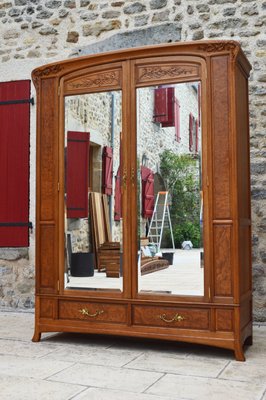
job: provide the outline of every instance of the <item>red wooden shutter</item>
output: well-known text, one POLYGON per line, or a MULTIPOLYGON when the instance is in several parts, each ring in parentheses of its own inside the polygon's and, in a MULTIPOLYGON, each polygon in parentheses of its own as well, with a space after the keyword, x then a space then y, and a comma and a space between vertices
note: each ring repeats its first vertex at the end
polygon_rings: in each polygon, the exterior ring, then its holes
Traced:
POLYGON ((120 221, 121 215, 122 217, 121 206, 121 180, 120 171, 120 167, 118 167, 117 174, 115 178, 115 195, 114 214, 114 220, 116 221, 120 221))
POLYGON ((175 98, 175 129, 176 139, 179 143, 181 140, 180 121, 180 105, 178 99, 175 98))
POLYGON ((102 161, 102 192, 107 195, 112 195, 112 191, 113 171, 113 149, 110 147, 106 146, 103 148, 102 161))
POLYGON ((190 112, 189 117, 189 151, 192 151, 193 149, 193 124, 194 118, 192 114, 190 112))
POLYGON ((195 128, 196 129, 195 136, 195 152, 198 153, 199 149, 199 124, 198 120, 196 120, 195 125, 196 125, 195 128))
POLYGON ((167 116, 167 120, 163 121, 162 122, 162 127, 171 127, 175 126, 175 91, 174 87, 168 87, 167 89, 166 87, 167 105, 167 111, 166 109, 167 116))
POLYGON ((167 122, 168 120, 168 114, 167 89, 165 88, 156 88, 154 92, 154 122, 160 122, 158 123, 167 122))
POLYGON ((67 206, 67 218, 84 218, 88 217, 88 201, 89 169, 89 152, 90 134, 86 132, 79 132, 67 131, 67 150, 66 173, 67 173, 66 180, 67 206))
POLYGON ((149 218, 152 216, 154 208, 154 176, 153 171, 148 168, 143 166, 141 167, 142 189, 142 216, 145 218, 149 218))
POLYGON ((29 244, 29 143, 30 121, 30 80, 24 81, 16 81, 0 83, 0 186, 1 190, 0 199, 0 247, 27 247, 29 244))

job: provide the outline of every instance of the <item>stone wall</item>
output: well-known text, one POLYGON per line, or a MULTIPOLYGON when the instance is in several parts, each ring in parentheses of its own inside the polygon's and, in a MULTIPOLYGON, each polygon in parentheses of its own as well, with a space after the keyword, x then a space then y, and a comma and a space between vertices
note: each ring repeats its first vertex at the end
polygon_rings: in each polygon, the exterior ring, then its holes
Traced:
MULTIPOLYGON (((181 40, 183 41, 215 38, 239 40, 253 67, 250 80, 251 170, 252 184, 253 252, 254 291, 254 319, 259 320, 266 320, 266 196, 266 150, 265 145, 266 111, 266 73, 265 69, 266 47, 265 27, 266 23, 266 0, 145 0, 141 1, 127 0, 122 1, 90 0, 2 0, 0 4, 0 23, 1 29, 0 56, 0 71, 1 81, 20 79, 30 79, 31 70, 37 66, 60 59, 117 48, 181 40)), ((33 303, 33 280, 24 274, 25 268, 20 264, 25 262, 30 272, 34 263, 34 235, 31 235, 31 242, 27 258, 23 256, 21 260, 7 261, 3 249, 0 254, 1 285, 0 289, 2 305, 25 307, 33 303), (26 289, 28 282, 31 286, 26 289), (26 300, 27 295, 31 301, 26 300), (11 290, 7 293, 9 286, 11 290)), ((33 105, 31 116, 31 171, 30 218, 34 223, 35 194, 35 107, 33 105)))

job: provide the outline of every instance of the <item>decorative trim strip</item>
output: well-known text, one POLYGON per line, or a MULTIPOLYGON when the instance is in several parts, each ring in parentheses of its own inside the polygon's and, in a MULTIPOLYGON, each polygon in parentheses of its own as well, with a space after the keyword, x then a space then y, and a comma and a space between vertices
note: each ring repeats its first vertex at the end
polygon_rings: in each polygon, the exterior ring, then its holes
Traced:
POLYGON ((105 87, 116 86, 114 87, 120 86, 121 78, 121 74, 120 70, 114 70, 105 72, 101 73, 93 74, 83 77, 80 77, 75 79, 71 81, 66 82, 66 90, 69 91, 91 88, 100 88, 105 87))
POLYGON ((137 67, 137 83, 145 82, 150 80, 176 78, 192 76, 198 76, 199 71, 198 70, 198 66, 194 65, 179 65, 173 64, 171 65, 162 65, 150 66, 140 67, 142 66, 137 67))

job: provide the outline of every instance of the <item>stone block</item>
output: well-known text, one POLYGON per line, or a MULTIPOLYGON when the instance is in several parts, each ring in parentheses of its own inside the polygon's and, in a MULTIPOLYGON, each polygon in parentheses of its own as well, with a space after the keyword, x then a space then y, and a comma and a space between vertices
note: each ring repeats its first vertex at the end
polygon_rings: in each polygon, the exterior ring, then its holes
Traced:
POLYGON ((58 8, 62 5, 62 1, 54 0, 49 0, 51 1, 47 1, 45 4, 45 5, 47 8, 56 9, 58 8))
POLYGON ((120 11, 105 11, 104 13, 103 11, 102 18, 106 19, 110 19, 117 18, 121 15, 120 11))
POLYGON ((41 28, 39 32, 40 34, 45 36, 50 35, 58 34, 58 32, 55 28, 51 27, 45 27, 41 28))
POLYGON ((72 31, 68 32, 68 33, 66 41, 72 43, 77 43, 79 39, 79 33, 75 31, 72 31))
POLYGON ((136 16, 135 19, 135 27, 140 27, 145 25, 149 22, 148 21, 149 16, 147 15, 139 15, 141 16, 136 16))
POLYGON ((150 6, 152 10, 155 9, 159 9, 165 7, 167 4, 167 0, 151 0, 150 2, 150 6))
POLYGON ((139 13, 145 11, 146 11, 146 6, 140 3, 140 2, 136 2, 130 5, 125 7, 123 10, 125 14, 134 14, 139 13))
POLYGON ((79 55, 94 54, 101 52, 114 50, 124 48, 129 48, 141 46, 154 44, 165 43, 171 41, 181 41, 181 28, 179 24, 175 23, 160 24, 162 25, 153 26, 143 29, 134 30, 122 33, 118 33, 109 38, 97 43, 94 43, 81 49, 80 49, 79 55))
POLYGON ((15 0, 15 6, 22 6, 27 5, 28 1, 26 0, 15 0))
POLYGON ((21 10, 18 8, 11 8, 8 13, 9 16, 11 17, 15 17, 20 15, 21 14, 21 10))
POLYGON ((156 13, 154 14, 152 18, 152 22, 161 22, 169 20, 169 10, 167 10, 162 12, 156 13))
POLYGON ((44 11, 40 11, 36 16, 37 19, 49 19, 53 14, 53 12, 42 10, 44 11))
POLYGON ((83 36, 94 36, 98 37, 99 36, 104 32, 113 30, 118 29, 121 27, 121 22, 118 20, 113 20, 111 21, 105 21, 97 22, 93 24, 84 25, 82 29, 83 32, 83 36))

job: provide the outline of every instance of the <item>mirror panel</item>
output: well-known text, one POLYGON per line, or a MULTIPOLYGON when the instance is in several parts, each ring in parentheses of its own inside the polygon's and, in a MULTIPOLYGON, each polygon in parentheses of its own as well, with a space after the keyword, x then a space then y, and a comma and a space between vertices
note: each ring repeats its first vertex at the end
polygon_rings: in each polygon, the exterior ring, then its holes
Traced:
POLYGON ((108 290, 123 290, 123 249, 122 240, 123 224, 121 208, 122 201, 121 196, 120 163, 121 159, 122 99, 122 91, 109 91, 103 92, 77 95, 65 97, 65 287, 73 289, 108 290))
POLYGON ((137 150, 138 186, 138 292, 143 293, 155 292, 159 294, 180 295, 204 295, 203 223, 203 201, 201 171, 202 171, 200 86, 200 82, 188 82, 175 84, 137 88, 137 150))

